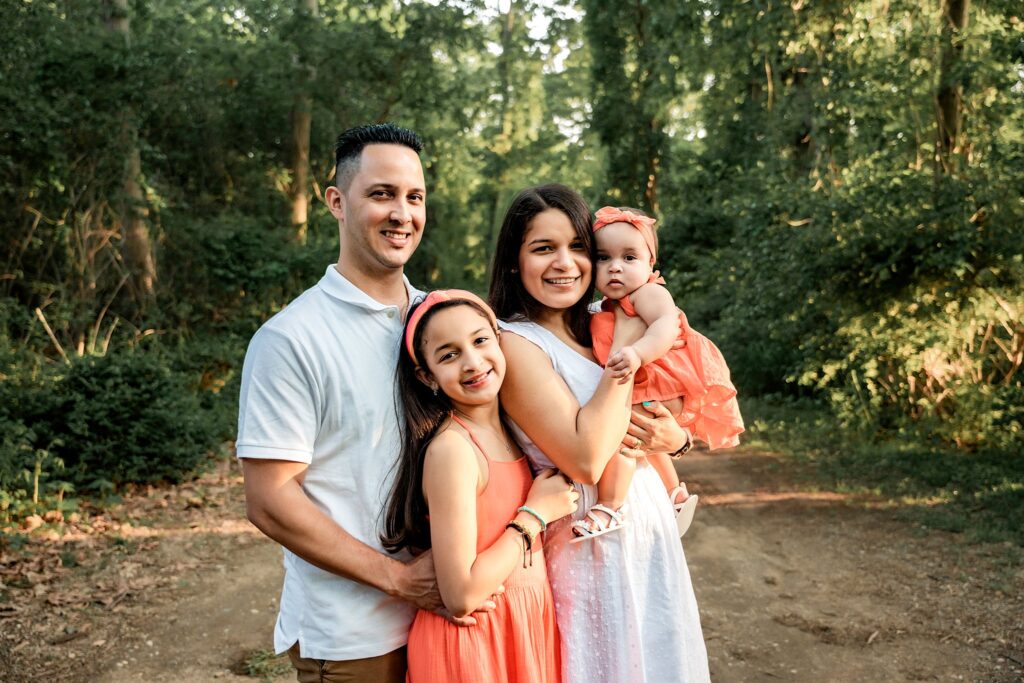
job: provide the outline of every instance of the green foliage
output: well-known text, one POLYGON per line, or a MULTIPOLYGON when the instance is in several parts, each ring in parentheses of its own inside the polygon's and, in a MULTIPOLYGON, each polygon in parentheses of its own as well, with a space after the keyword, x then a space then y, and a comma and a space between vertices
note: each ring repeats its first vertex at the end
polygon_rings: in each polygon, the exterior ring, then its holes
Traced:
POLYGON ((903 438, 879 440, 862 431, 842 427, 830 414, 812 403, 774 398, 762 400, 752 399, 743 402, 748 429, 747 444, 792 455, 815 465, 813 484, 837 491, 881 497, 906 518, 929 527, 968 534, 974 539, 989 541, 1010 541, 1024 547, 1024 460, 1015 453, 999 449, 982 450, 967 455, 951 447, 903 438))
POLYGON ((498 225, 512 195, 526 185, 561 180, 595 201, 643 205, 661 218, 661 269, 692 323, 720 344, 743 395, 773 393, 822 401, 845 429, 938 452, 953 446, 972 457, 1022 449, 1024 316, 1024 121, 1020 11, 1014 2, 971 2, 967 24, 954 32, 939 3, 820 3, 659 0, 637 3, 512 1, 507 3, 320 0, 316 17, 295 1, 132 0, 127 35, 108 23, 109 4, 38 1, 0 4, 0 415, 0 506, 12 507, 63 490, 185 476, 233 426, 239 371, 248 340, 259 324, 316 281, 337 255, 337 222, 317 199, 331 179, 333 138, 352 124, 389 120, 415 128, 427 141, 423 157, 429 192, 427 232, 406 274, 420 287, 457 286, 483 291, 498 225), (291 224, 292 112, 299 101, 311 106, 309 227, 303 241, 291 224), (143 213, 157 272, 153 292, 142 291, 133 278, 126 217, 143 213), (955 90, 958 104, 953 145, 944 145, 938 101, 955 90), (136 152, 142 173, 127 177, 136 152))
POLYGON ((159 353, 137 351, 76 360, 47 396, 46 413, 35 415, 37 429, 64 463, 64 476, 81 489, 98 490, 108 483, 116 487, 127 482, 151 483, 161 481, 178 482, 191 476, 205 462, 221 438, 212 428, 202 409, 196 392, 187 385, 182 375, 172 373, 159 353))

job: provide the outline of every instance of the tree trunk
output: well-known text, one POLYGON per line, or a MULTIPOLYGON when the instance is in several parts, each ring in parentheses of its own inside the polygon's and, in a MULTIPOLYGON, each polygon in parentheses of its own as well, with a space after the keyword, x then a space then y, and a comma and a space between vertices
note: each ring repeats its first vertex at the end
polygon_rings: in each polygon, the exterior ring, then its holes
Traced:
MULTIPOLYGON (((288 194, 291 206, 291 220, 296 240, 305 242, 308 223, 308 209, 310 198, 309 183, 309 156, 312 109, 311 85, 315 75, 315 68, 306 58, 300 29, 295 60, 300 72, 300 85, 293 104, 291 117, 292 123, 291 165, 292 179, 288 194)), ((297 11, 308 19, 319 17, 318 0, 298 0, 297 11)))
POLYGON ((962 153, 964 145, 961 134, 962 118, 962 86, 955 72, 964 47, 958 43, 958 37, 967 24, 969 8, 969 0, 943 0, 942 29, 943 40, 940 70, 940 78, 937 103, 938 145, 940 168, 947 171, 951 170, 953 155, 962 153))
MULTIPOLYGON (((123 255, 130 274, 134 292, 137 298, 146 298, 153 294, 156 280, 156 270, 152 239, 147 221, 148 211, 142 186, 142 175, 140 154, 137 140, 138 132, 130 110, 123 113, 121 128, 122 141, 126 156, 122 184, 122 197, 120 214, 121 232, 124 241, 123 255)), ((130 47, 131 36, 128 0, 107 0, 108 13, 107 28, 122 38, 126 50, 130 47)))
POLYGON ((502 52, 498 59, 497 68, 501 98, 497 125, 498 137, 493 147, 495 154, 491 177, 494 189, 494 193, 491 211, 489 249, 488 253, 489 259, 495 253, 506 199, 506 177, 508 165, 507 155, 511 152, 513 133, 512 121, 509 113, 513 91, 510 70, 513 58, 513 41, 518 9, 518 0, 511 0, 501 24, 501 42, 502 52))

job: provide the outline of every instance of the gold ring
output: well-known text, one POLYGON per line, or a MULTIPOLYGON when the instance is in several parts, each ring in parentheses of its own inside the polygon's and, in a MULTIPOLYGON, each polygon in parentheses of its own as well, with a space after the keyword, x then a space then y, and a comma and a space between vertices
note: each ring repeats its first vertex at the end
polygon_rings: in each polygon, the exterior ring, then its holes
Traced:
POLYGON ((639 449, 642 443, 641 439, 639 437, 635 437, 635 442, 633 448, 635 449, 639 449))

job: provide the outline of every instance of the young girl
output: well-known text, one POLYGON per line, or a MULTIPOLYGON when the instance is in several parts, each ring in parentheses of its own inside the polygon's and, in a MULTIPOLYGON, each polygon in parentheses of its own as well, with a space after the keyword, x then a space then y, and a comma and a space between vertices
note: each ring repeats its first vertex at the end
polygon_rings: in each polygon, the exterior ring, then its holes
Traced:
POLYGON ((406 426, 397 479, 386 509, 384 544, 390 551, 432 549, 439 591, 446 607, 453 616, 465 616, 505 586, 494 611, 476 613, 476 626, 460 627, 436 613, 421 611, 416 615, 408 640, 408 681, 462 681, 559 682, 560 652, 552 595, 547 576, 540 534, 549 523, 575 511, 578 494, 569 482, 553 470, 544 470, 533 480, 528 463, 504 426, 498 395, 506 369, 493 311, 474 294, 460 290, 433 291, 409 313, 399 365, 399 386, 406 426))
MULTIPOLYGON (((663 401, 679 422, 712 449, 738 445, 738 435, 745 430, 724 358, 711 341, 689 327, 686 317, 676 306, 658 273, 652 270, 657 258, 657 239, 654 229, 655 221, 638 210, 605 207, 597 212, 593 229, 597 246, 596 287, 606 298, 601 307, 607 309, 616 301, 629 316, 640 316, 649 327, 641 339, 608 357, 614 326, 614 315, 609 309, 591 317, 594 355, 624 381, 634 374, 633 404, 663 401)), ((636 465, 635 460, 616 453, 598 481, 598 501, 585 518, 574 525, 574 531, 580 539, 591 538, 622 527, 623 506, 636 465)), ((647 457, 665 485, 677 514, 679 534, 686 533, 698 498, 687 494, 666 454, 652 454, 647 457)))

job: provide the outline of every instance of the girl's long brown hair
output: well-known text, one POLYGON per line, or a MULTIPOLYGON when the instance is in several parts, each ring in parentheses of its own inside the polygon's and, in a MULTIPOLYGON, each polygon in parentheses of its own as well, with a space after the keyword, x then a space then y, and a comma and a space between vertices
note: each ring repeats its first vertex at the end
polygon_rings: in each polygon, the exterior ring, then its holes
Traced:
MULTIPOLYGON (((404 417, 402 444, 396 475, 384 512, 384 529, 381 535, 382 545, 392 554, 403 549, 424 550, 431 547, 427 502, 423 494, 424 459, 427 447, 449 420, 452 413, 452 403, 444 391, 436 394, 416 376, 417 367, 426 368, 421 346, 423 333, 432 317, 439 311, 455 306, 464 305, 473 308, 490 323, 490 316, 479 304, 463 299, 436 302, 424 315, 417 326, 412 340, 416 358, 411 358, 403 343, 397 370, 398 392, 396 399, 398 412, 404 417)), ((412 320, 414 311, 422 304, 418 303, 410 308, 407 320, 412 320)))

